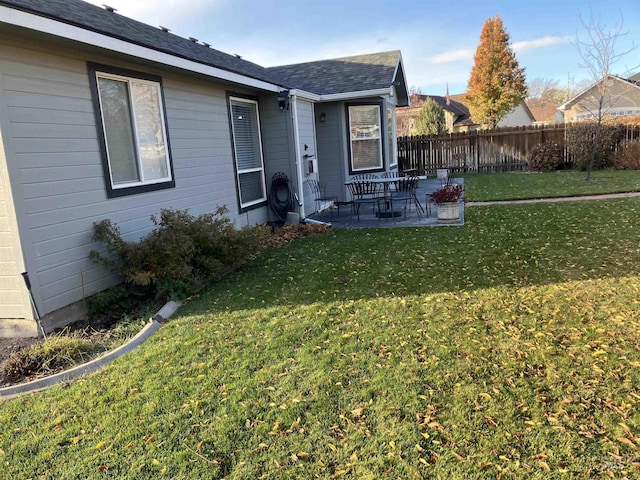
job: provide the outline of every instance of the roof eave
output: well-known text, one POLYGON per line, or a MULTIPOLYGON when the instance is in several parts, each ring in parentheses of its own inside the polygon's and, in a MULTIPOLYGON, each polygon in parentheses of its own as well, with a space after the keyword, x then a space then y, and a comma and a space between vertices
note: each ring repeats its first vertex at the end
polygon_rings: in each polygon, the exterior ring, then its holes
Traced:
POLYGON ((102 34, 42 16, 0 5, 0 17, 3 23, 51 35, 138 58, 204 75, 226 81, 271 92, 277 92, 281 90, 281 86, 202 63, 190 60, 102 34))
POLYGON ((319 102, 326 102, 346 100, 369 97, 384 96, 390 96, 390 88, 380 88, 382 89, 365 90, 361 91, 347 92, 331 94, 327 94, 319 95, 319 102))
MULTIPOLYGON (((393 77, 393 84, 399 83, 398 87, 402 87, 400 91, 401 96, 398 96, 399 100, 402 99, 398 104, 398 106, 402 107, 411 105, 410 95, 409 95, 406 83, 405 71, 402 58, 402 54, 398 53, 398 58, 393 77), (400 82, 397 77, 399 72, 402 78, 400 82)), ((399 90, 397 87, 396 90, 399 90)))

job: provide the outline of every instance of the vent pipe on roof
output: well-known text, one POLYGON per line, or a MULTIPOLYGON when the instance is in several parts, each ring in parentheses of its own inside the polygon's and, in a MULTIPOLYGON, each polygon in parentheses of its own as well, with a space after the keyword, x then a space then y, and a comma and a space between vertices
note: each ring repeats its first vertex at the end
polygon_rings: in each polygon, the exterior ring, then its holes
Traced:
POLYGON ((194 43, 198 43, 198 39, 193 37, 189 37, 189 40, 194 43))
POLYGON ((105 4, 103 4, 103 7, 108 11, 112 13, 116 12, 117 10, 115 8, 105 4))
POLYGON ((211 45, 209 43, 203 42, 202 43, 203 45, 208 48, 211 48, 211 45))
POLYGON ((166 27, 162 26, 159 26, 160 29, 165 32, 170 32, 170 29, 166 27))

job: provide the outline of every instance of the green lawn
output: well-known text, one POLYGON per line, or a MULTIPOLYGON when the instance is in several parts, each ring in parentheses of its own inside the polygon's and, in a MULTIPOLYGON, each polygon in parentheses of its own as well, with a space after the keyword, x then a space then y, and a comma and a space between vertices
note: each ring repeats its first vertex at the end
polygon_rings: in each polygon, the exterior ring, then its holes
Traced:
POLYGON ((0 478, 226 478, 230 479, 285 478, 433 478, 454 479, 640 478, 640 202, 637 198, 606 201, 467 208, 464 227, 342 230, 298 240, 266 253, 185 306, 176 317, 136 351, 86 380, 0 405, 0 478))
POLYGON ((470 174, 460 175, 465 178, 466 196, 468 201, 484 201, 579 196, 609 193, 632 192, 640 191, 640 171, 605 170, 593 172, 589 181, 585 181, 586 172, 574 171, 562 171, 550 173, 512 173, 490 174, 470 174))

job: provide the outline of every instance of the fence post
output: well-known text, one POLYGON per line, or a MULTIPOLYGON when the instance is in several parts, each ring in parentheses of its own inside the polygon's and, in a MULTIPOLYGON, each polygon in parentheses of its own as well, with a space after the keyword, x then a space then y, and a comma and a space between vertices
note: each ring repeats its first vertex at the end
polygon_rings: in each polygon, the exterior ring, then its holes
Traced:
POLYGON ((479 168, 480 166, 480 153, 479 144, 480 146, 478 131, 474 131, 475 152, 475 169, 476 173, 480 172, 479 168))

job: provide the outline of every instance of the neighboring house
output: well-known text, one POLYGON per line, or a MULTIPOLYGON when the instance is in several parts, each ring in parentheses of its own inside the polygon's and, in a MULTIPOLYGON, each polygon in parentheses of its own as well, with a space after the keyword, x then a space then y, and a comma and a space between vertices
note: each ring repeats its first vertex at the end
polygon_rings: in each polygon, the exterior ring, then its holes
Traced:
POLYGON ((562 123, 562 117, 557 110, 557 106, 550 104, 545 104, 538 106, 528 106, 530 111, 535 118, 534 125, 548 125, 558 123, 562 123))
POLYGON ((39 312, 46 330, 68 323, 83 315, 83 298, 116 283, 121 279, 89 260, 89 251, 102 247, 92 241, 93 224, 107 218, 117 224, 126 240, 138 240, 153 228, 149 218, 164 208, 189 210, 195 216, 225 204, 236 226, 269 222, 268 191, 273 173, 285 172, 298 199, 301 219, 313 213, 315 202, 304 180, 314 177, 326 184, 326 193, 346 197, 344 182, 357 173, 396 169, 395 107, 409 104, 400 51, 267 69, 192 39, 184 39, 161 28, 155 28, 78 0, 0 0, 0 242, 0 336, 37 334, 35 318, 39 312), (33 302, 21 273, 28 272, 33 302))
MULTIPOLYGON (((416 135, 415 122, 426 99, 429 98, 439 105, 444 110, 446 126, 448 133, 466 132, 480 129, 481 125, 474 121, 464 100, 464 94, 450 95, 448 103, 446 96, 411 94, 411 106, 400 108, 396 111, 398 130, 398 136, 416 135)), ((532 125, 535 119, 525 102, 523 102, 510 112, 498 123, 498 127, 525 126, 532 125)))
POLYGON ((562 105, 558 107, 558 111, 562 116, 565 122, 572 122, 595 119, 598 114, 600 98, 602 101, 602 116, 607 117, 617 117, 636 116, 640 115, 640 73, 628 78, 623 78, 613 75, 608 75, 605 81, 606 89, 604 95, 599 92, 597 82, 562 105))

